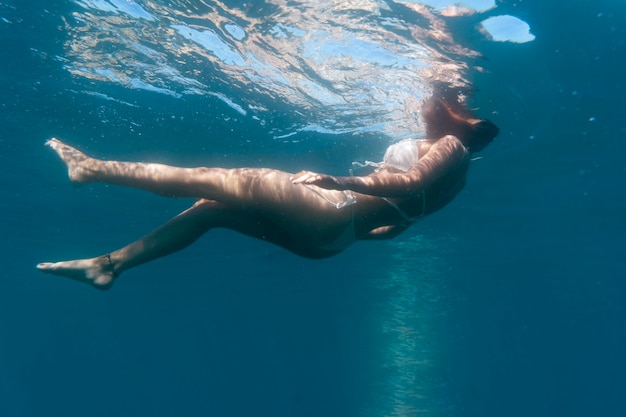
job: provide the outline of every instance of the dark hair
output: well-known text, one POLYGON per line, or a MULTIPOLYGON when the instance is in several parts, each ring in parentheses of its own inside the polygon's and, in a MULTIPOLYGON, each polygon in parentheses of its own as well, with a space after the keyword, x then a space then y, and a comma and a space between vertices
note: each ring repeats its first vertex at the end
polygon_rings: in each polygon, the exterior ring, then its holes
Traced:
POLYGON ((472 153, 481 151, 484 148, 499 134, 499 128, 493 123, 485 119, 479 121, 472 126, 470 134, 465 137, 458 137, 461 141, 472 153))
POLYGON ((426 132, 429 138, 433 139, 437 139, 446 135, 454 135, 472 152, 477 152, 481 150, 490 143, 498 135, 499 131, 498 127, 491 122, 485 119, 479 119, 463 106, 456 101, 448 98, 450 92, 448 90, 445 95, 437 96, 433 96, 424 101, 421 114, 426 126, 426 132))

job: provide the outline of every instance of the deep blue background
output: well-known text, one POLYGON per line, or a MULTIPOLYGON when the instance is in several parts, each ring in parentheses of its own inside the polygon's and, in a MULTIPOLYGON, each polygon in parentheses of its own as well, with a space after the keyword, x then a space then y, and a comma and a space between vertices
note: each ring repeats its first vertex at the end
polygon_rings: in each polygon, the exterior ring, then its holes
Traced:
POLYGON ((72 188, 59 162, 41 145, 55 134, 100 156, 163 161, 175 164, 256 165, 296 170, 301 163, 334 171, 346 166, 357 145, 351 138, 314 136, 298 144, 279 144, 246 119, 223 121, 227 106, 205 98, 180 100, 130 91, 140 108, 104 106, 97 98, 72 92, 74 81, 53 57, 62 54, 64 39, 61 17, 71 6, 63 2, 2 2, 8 23, 0 24, 0 162, 2 166, 0 320, 0 416, 196 416, 363 416, 386 410, 398 395, 390 381, 390 342, 394 332, 381 330, 381 324, 399 320, 398 294, 414 293, 404 325, 414 326, 422 350, 436 361, 414 393, 428 393, 432 414, 463 416, 625 416, 625 258, 626 161, 623 150, 626 104, 623 75, 626 7, 616 1, 504 2, 496 12, 513 14, 529 22, 537 41, 522 45, 490 43, 477 36, 467 21, 456 28, 468 45, 484 54, 484 72, 475 76, 477 108, 501 127, 501 135, 474 165, 466 190, 453 204, 393 243, 361 243, 336 258, 323 261, 304 261, 276 248, 223 231, 215 231, 188 250, 126 274, 114 289, 104 294, 71 281, 39 274, 33 267, 39 261, 91 256, 132 241, 190 204, 130 190, 101 186, 72 188), (424 273, 435 296, 422 292, 424 273), (116 123, 104 124, 98 112, 105 111, 116 123))

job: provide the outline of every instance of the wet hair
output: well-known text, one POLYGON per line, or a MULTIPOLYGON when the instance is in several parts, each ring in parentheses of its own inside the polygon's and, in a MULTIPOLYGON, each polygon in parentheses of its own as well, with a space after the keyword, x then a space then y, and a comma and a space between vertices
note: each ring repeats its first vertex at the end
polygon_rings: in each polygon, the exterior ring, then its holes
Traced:
POLYGON ((472 126, 470 134, 463 138, 459 138, 468 149, 472 153, 480 151, 493 141, 493 140, 499 133, 499 128, 494 124, 488 120, 481 120, 472 126))
POLYGON ((421 114, 426 126, 426 132, 429 138, 433 139, 437 139, 449 134, 457 137, 466 147, 471 152, 478 152, 488 145, 498 135, 499 131, 498 127, 490 121, 483 119, 479 119, 456 100, 450 98, 450 90, 443 93, 440 91, 438 96, 434 96, 424 101, 421 114))

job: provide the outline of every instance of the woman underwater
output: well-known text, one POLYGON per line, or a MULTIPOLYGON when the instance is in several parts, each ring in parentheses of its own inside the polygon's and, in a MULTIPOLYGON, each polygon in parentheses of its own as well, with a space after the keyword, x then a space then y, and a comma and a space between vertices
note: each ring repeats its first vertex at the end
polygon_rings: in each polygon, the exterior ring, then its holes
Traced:
POLYGON ((118 250, 94 258, 37 264, 41 271, 86 282, 100 289, 110 288, 116 278, 129 269, 184 248, 212 228, 226 228, 275 244, 303 257, 320 259, 338 254, 357 240, 391 239, 404 231, 417 219, 441 209, 464 187, 472 154, 481 150, 495 138, 499 129, 489 121, 475 118, 467 112, 440 99, 430 98, 424 103, 421 114, 424 119, 428 140, 405 140, 390 146, 377 170, 368 176, 337 177, 305 171, 294 174, 267 168, 185 168, 149 163, 106 161, 92 158, 56 139, 46 142, 66 164, 71 182, 79 184, 98 182, 142 189, 166 196, 198 199, 193 206, 142 238, 118 250))

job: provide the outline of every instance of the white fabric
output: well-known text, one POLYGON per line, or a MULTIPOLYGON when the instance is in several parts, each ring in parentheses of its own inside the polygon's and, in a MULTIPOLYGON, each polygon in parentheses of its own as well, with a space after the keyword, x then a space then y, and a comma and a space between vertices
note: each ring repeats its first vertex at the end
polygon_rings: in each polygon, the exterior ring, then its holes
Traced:
POLYGON ((417 163, 419 156, 419 152, 416 139, 405 139, 390 146, 386 151, 383 158, 383 165, 386 167, 390 167, 407 172, 411 167, 417 163))

